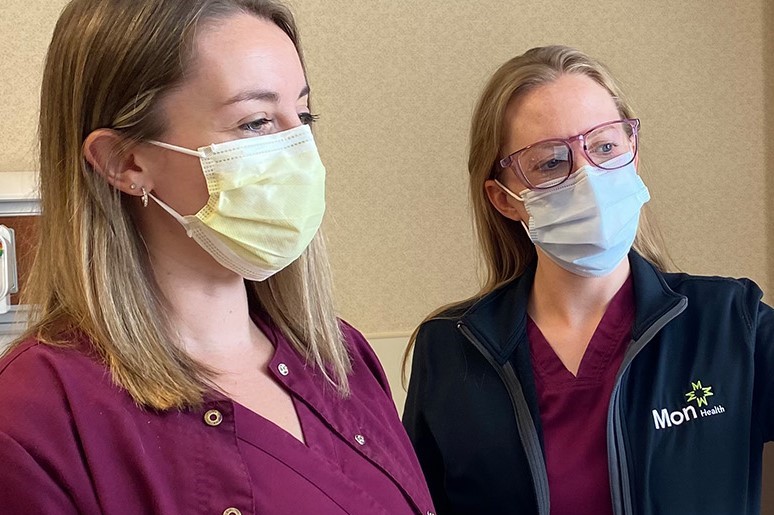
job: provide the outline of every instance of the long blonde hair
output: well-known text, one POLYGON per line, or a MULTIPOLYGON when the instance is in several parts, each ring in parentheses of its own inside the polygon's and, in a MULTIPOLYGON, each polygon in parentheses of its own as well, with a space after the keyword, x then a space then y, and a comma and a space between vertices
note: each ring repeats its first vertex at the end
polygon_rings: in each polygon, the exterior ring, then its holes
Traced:
MULTIPOLYGON (((153 277, 147 252, 128 209, 128 198, 110 186, 85 160, 81 149, 86 136, 98 128, 111 128, 123 136, 123 149, 144 140, 157 138, 164 130, 164 121, 157 115, 159 98, 182 81, 193 59, 195 31, 205 24, 242 12, 272 21, 290 37, 303 60, 297 30, 291 13, 276 0, 72 0, 64 10, 56 26, 45 64, 39 126, 41 215, 39 243, 23 301, 35 307, 33 322, 26 336, 51 345, 70 345, 78 335, 86 336, 110 370, 114 382, 125 389, 141 405, 157 409, 181 408, 197 405, 212 385, 213 371, 183 351, 153 277)), ((263 309, 299 352, 324 373, 343 395, 347 395, 351 364, 333 307, 330 271, 323 237, 320 232, 302 256, 290 266, 263 283, 246 282, 251 309, 263 309)))
MULTIPOLYGON (((486 193, 485 184, 487 180, 496 178, 500 168, 498 163, 505 133, 505 114, 509 103, 540 86, 554 81, 563 74, 579 74, 587 76, 606 89, 614 100, 622 118, 635 118, 634 112, 613 76, 602 63, 573 48, 555 45, 534 48, 504 63, 491 77, 478 100, 472 119, 468 165, 469 177, 469 191, 476 234, 483 257, 484 271, 482 285, 479 291, 469 299, 444 306, 430 314, 425 321, 439 316, 453 308, 462 306, 493 291, 503 285, 519 277, 536 258, 535 248, 521 224, 502 216, 491 203, 486 193)), ((662 270, 668 269, 671 263, 665 251, 661 236, 653 223, 646 204, 642 212, 634 249, 662 270)), ((418 328, 412 335, 403 360, 404 374, 417 334, 418 328)))

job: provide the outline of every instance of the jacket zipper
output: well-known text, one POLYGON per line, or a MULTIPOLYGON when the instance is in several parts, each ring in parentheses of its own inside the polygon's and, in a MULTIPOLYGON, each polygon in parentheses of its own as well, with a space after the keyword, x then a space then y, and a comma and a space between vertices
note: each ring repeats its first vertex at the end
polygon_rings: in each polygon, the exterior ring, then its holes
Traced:
POLYGON ((684 311, 687 305, 687 298, 682 298, 678 304, 667 312, 649 327, 637 341, 632 342, 624 357, 622 364, 617 374, 608 413, 607 427, 608 464, 610 475, 611 496, 613 503, 613 511, 615 515, 634 515, 628 464, 626 453, 622 423, 622 415, 620 407, 620 390, 623 376, 634 359, 640 352, 664 326, 684 311))
POLYGON ((522 387, 510 362, 500 366, 487 350, 461 321, 456 324, 460 331, 483 356, 496 371, 503 382, 511 399, 515 414, 518 430, 521 436, 532 477, 538 506, 538 515, 550 515, 550 501, 546 468, 543 454, 536 428, 524 395, 522 387))

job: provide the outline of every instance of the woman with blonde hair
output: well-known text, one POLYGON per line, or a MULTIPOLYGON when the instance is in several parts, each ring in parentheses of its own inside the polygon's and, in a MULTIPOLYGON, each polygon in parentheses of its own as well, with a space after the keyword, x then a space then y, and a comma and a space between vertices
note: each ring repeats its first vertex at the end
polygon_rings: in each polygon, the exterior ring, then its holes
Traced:
POLYGON ((383 370, 362 335, 334 315, 328 266, 320 227, 325 207, 325 172, 310 130, 309 91, 293 16, 275 0, 73 0, 66 6, 56 26, 45 65, 40 112, 41 234, 26 300, 37 309, 29 334, 0 359, 0 502, 2 513, 163 514, 426 514, 433 508, 419 466, 398 418, 383 370))
POLYGON ((609 71, 595 59, 569 47, 551 46, 533 49, 504 63, 487 83, 473 115, 469 159, 470 191, 478 236, 488 274, 482 290, 471 299, 441 309, 423 322, 413 337, 413 362, 404 419, 440 514, 752 514, 760 511, 762 446, 774 438, 774 310, 761 302, 761 290, 751 281, 670 273, 658 238, 641 209, 650 196, 638 173, 640 124, 609 71))

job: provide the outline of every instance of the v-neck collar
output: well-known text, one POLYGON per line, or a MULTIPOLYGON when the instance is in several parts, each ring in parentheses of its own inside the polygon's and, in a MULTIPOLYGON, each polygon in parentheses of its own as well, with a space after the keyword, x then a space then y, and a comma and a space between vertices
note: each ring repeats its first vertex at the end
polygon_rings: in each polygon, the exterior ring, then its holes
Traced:
POLYGON ((527 330, 531 356, 535 373, 546 386, 556 387, 567 386, 579 386, 599 383, 608 370, 610 360, 629 342, 635 313, 635 302, 632 276, 630 275, 613 297, 590 340, 579 365, 577 376, 572 374, 566 367, 534 321, 528 317, 527 330))
MULTIPOLYGON (((450 315, 458 318, 458 322, 464 325, 500 365, 504 365, 518 348, 526 344, 527 304, 534 279, 536 263, 532 263, 520 276, 469 304, 463 306, 463 313, 450 315)), ((636 312, 632 330, 632 340, 638 340, 652 324, 687 299, 670 288, 661 272, 633 249, 628 256, 631 268, 635 298, 636 312)))

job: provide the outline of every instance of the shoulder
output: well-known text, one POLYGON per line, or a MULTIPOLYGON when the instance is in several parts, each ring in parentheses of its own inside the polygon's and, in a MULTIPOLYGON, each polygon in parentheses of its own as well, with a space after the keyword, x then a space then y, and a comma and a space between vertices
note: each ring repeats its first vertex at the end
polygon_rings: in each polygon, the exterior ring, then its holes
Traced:
POLYGON ((458 329, 458 325, 462 317, 468 310, 477 305, 480 300, 470 300, 441 308, 426 318, 419 326, 416 331, 415 340, 416 350, 430 346, 440 346, 445 348, 458 342, 462 342, 464 338, 462 334, 458 329))
POLYGON ((417 329, 415 339, 417 348, 429 345, 440 346, 446 349, 450 345, 462 343, 467 341, 458 327, 464 320, 467 326, 474 319, 476 324, 487 326, 500 325, 504 320, 508 320, 521 305, 526 303, 526 299, 532 284, 534 272, 530 269, 521 275, 500 285, 494 289, 481 292, 467 299, 451 303, 436 310, 426 317, 417 329))
POLYGON ((471 356, 472 347, 458 326, 466 310, 460 310, 456 308, 438 313, 422 322, 416 330, 412 341, 413 347, 411 354, 412 374, 421 372, 427 380, 437 372, 442 376, 449 377, 456 371, 464 369, 470 358, 475 360, 477 356, 471 356))
POLYGON ((31 337, 15 345, 0 360, 0 398, 4 397, 6 393, 22 388, 27 388, 33 385, 50 384, 54 383, 66 376, 77 376, 87 371, 100 367, 99 363, 85 351, 87 347, 80 341, 76 340, 70 345, 65 346, 45 344, 31 337))
POLYGON ((35 477, 34 481, 42 488, 47 484, 49 474, 62 479, 62 482, 78 481, 84 477, 81 449, 82 442, 78 436, 78 405, 94 407, 81 399, 89 391, 98 392, 104 389, 96 385, 80 386, 81 382, 94 374, 89 358, 72 348, 55 347, 33 340, 28 340, 15 345, 0 361, 0 461, 12 465, 22 477, 35 477))
POLYGON ((379 383, 382 389, 389 394, 390 390, 389 383, 383 368, 379 359, 375 352, 362 333, 347 322, 340 319, 339 322, 343 336, 348 348, 353 368, 350 380, 352 384, 362 382, 367 378, 375 378, 379 383))
POLYGON ((0 396, 16 386, 21 387, 54 383, 69 377, 75 377, 83 379, 96 375, 103 378, 107 370, 92 351, 90 346, 84 338, 77 338, 67 345, 50 345, 31 338, 17 344, 0 358, 0 396))
POLYGON ((376 356, 372 348, 362 333, 353 326, 343 319, 339 319, 339 325, 341 329, 342 335, 347 346, 350 356, 353 360, 364 361, 369 361, 376 356))
POLYGON ((760 288, 755 282, 748 278, 737 278, 721 276, 698 275, 685 273, 672 273, 668 272, 663 274, 664 279, 671 288, 677 292, 686 294, 705 293, 725 294, 746 297, 759 298, 763 295, 760 288))
POLYGON ((690 309, 715 310, 735 310, 747 318, 751 317, 757 310, 763 295, 761 288, 751 279, 716 276, 709 276, 680 273, 663 273, 666 282, 672 290, 688 298, 690 309))
POLYGON ((87 353, 82 342, 74 342, 72 346, 64 347, 45 344, 33 339, 29 339, 18 344, 0 359, 0 431, 9 434, 33 430, 38 431, 59 423, 68 423, 72 405, 80 397, 85 397, 114 389, 107 368, 87 353))

